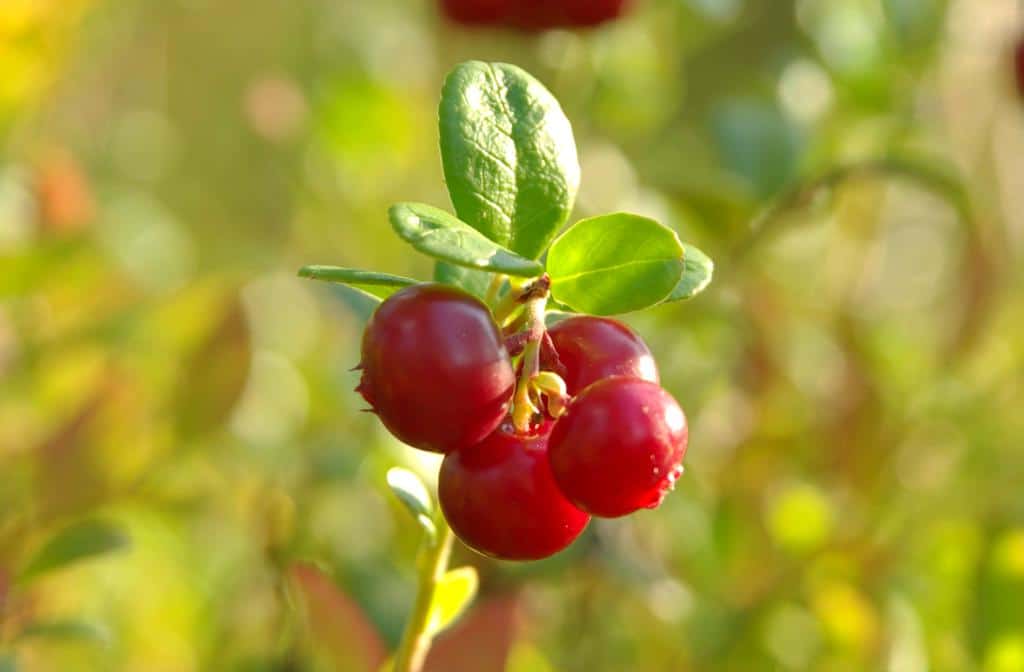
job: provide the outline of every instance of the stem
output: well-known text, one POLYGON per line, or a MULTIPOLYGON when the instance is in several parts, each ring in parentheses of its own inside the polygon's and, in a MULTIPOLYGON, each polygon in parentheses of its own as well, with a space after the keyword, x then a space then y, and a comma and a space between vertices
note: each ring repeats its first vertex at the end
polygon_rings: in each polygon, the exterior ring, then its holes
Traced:
POLYGON ((530 383, 539 371, 539 362, 540 340, 530 339, 524 348, 520 378, 518 382, 515 394, 512 416, 514 425, 517 431, 524 433, 529 431, 530 421, 535 411, 529 396, 530 388, 530 383))
POLYGON ((446 573, 454 535, 443 516, 436 516, 437 534, 432 543, 427 537, 418 560, 419 571, 418 590, 412 613, 404 631, 396 656, 392 672, 420 672, 432 643, 433 635, 429 630, 429 621, 431 608, 438 583, 446 573))
POLYGON ((531 382, 540 370, 540 356, 541 344, 546 332, 544 318, 547 299, 546 288, 540 295, 530 299, 526 305, 527 324, 526 329, 528 334, 521 361, 521 371, 514 398, 512 414, 513 423, 517 431, 524 433, 529 431, 531 418, 536 409, 530 399, 531 382))

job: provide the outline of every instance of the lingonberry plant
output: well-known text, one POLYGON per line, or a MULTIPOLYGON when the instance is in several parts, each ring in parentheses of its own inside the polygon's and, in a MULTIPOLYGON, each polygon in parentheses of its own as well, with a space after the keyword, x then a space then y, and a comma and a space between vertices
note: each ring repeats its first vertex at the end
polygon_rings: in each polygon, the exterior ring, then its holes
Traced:
POLYGON ((616 517, 659 504, 681 474, 689 434, 683 410, 661 386, 652 352, 635 332, 610 316, 694 297, 711 281, 713 262, 695 247, 681 243, 673 230, 649 218, 622 212, 582 219, 561 232, 573 210, 580 174, 571 126, 553 96, 525 71, 508 64, 470 62, 459 65, 446 79, 440 103, 440 146, 444 174, 456 215, 421 203, 399 203, 388 211, 393 230, 416 249, 436 259, 433 282, 421 282, 384 273, 326 266, 304 266, 299 275, 338 283, 376 305, 364 331, 358 390, 392 435, 413 447, 444 454, 438 481, 439 508, 418 476, 402 468, 391 469, 387 482, 423 528, 419 594, 391 669, 397 672, 419 671, 431 641, 473 598, 476 574, 469 568, 446 570, 453 534, 479 553, 506 560, 538 560, 563 550, 582 533, 591 516, 616 517))
POLYGON ((481 26, 502 26, 531 31, 559 28, 590 27, 618 18, 629 8, 630 0, 441 0, 441 7, 447 16, 458 23, 481 26))

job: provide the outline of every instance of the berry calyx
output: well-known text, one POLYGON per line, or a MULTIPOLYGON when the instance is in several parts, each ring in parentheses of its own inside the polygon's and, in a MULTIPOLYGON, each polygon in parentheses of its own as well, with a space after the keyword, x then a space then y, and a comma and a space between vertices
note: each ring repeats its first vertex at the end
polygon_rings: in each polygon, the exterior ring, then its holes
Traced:
POLYGON ((574 396, 593 383, 612 376, 629 376, 657 383, 660 379, 653 355, 641 338, 627 326, 613 319, 588 316, 575 316, 556 323, 548 332, 563 368, 562 372, 569 394, 574 396))
POLYGON ((515 384, 515 375, 499 330, 484 303, 464 291, 441 284, 419 284, 396 292, 379 306, 366 326, 362 343, 362 379, 357 389, 391 432, 402 441, 417 448, 443 453, 480 442, 496 429, 507 413, 515 384))
POLYGON ((612 377, 589 386, 571 403, 565 416, 555 422, 549 443, 549 459, 556 482, 570 501, 584 511, 601 517, 619 517, 643 508, 656 508, 682 473, 682 461, 687 447, 688 429, 685 415, 672 396, 655 383, 635 378, 612 377))
POLYGON ((572 543, 588 524, 589 516, 571 504, 557 487, 548 461, 548 441, 552 425, 549 421, 529 434, 517 434, 511 424, 505 424, 479 444, 454 451, 446 455, 440 470, 438 496, 443 513, 456 535, 468 546, 485 555, 507 560, 537 560, 557 553, 572 543))

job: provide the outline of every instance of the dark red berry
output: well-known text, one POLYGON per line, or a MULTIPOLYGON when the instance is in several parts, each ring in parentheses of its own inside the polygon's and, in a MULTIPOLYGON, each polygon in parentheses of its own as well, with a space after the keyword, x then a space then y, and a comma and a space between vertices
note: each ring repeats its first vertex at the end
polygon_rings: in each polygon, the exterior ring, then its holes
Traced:
POLYGON ((568 25, 581 27, 598 25, 617 18, 623 13, 629 4, 629 0, 563 0, 565 18, 568 25))
POLYGON ((565 380, 570 395, 574 396, 593 383, 608 377, 619 375, 639 378, 656 383, 660 380, 653 356, 641 338, 627 326, 612 319, 587 316, 575 316, 557 323, 548 330, 563 369, 560 373, 565 380))
POLYGON ((530 435, 516 435, 511 425, 505 424, 481 443, 449 453, 441 465, 438 489, 440 505, 455 534, 468 546, 485 555, 508 560, 535 560, 550 556, 565 548, 575 540, 587 525, 589 516, 571 504, 557 487, 551 473, 547 452, 551 423, 547 423, 530 435))
POLYGON ((503 23, 509 14, 513 0, 441 0, 441 6, 446 15, 454 21, 470 25, 491 25, 503 23))
POLYGON ((629 0, 441 0, 442 9, 448 17, 457 22, 472 25, 508 26, 531 31, 555 28, 587 27, 594 26, 619 17, 630 4, 629 0))
POLYGON ((443 453, 480 442, 496 429, 507 413, 515 382, 515 376, 499 330, 486 306, 476 298, 454 287, 436 284, 422 284, 403 289, 390 297, 379 306, 366 326, 362 343, 362 377, 358 390, 392 433, 403 442, 418 448, 443 453))
POLYGON ((614 377, 592 384, 573 400, 566 415, 556 421, 550 438, 549 455, 554 476, 563 493, 578 507, 594 515, 617 518, 640 509, 657 507, 682 473, 682 461, 687 447, 688 429, 683 411, 669 394, 655 383, 634 378, 614 377))

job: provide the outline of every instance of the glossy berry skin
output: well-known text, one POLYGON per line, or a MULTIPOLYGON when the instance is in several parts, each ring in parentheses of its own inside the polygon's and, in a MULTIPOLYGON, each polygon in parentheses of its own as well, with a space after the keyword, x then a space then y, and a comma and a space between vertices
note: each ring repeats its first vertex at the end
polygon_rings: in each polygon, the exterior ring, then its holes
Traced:
POLYGON ((441 465, 438 488, 440 505, 455 534, 468 546, 485 555, 506 560, 536 560, 550 556, 566 548, 580 535, 589 521, 589 516, 571 504, 557 487, 551 473, 547 451, 551 423, 547 422, 530 435, 517 435, 510 424, 505 424, 480 444, 448 453, 441 465))
POLYGON ((439 284, 422 284, 406 288, 392 295, 379 306, 366 326, 362 343, 362 378, 358 390, 390 431, 402 441, 417 448, 442 453, 480 442, 496 429, 507 413, 515 382, 515 375, 499 330, 486 306, 480 301, 462 290, 439 284))
POLYGON ((596 516, 619 517, 643 508, 656 508, 682 473, 682 461, 687 447, 688 429, 684 414, 674 399, 657 384, 633 378, 613 377, 593 384, 573 400, 566 414, 555 422, 549 445, 549 458, 556 481, 563 492, 576 506, 596 516))
POLYGON ((574 396, 593 383, 615 375, 634 377, 657 383, 659 379, 657 368, 651 352, 641 338, 627 326, 613 319, 588 316, 575 316, 556 323, 548 331, 564 370, 559 372, 565 379, 569 395, 574 396))

